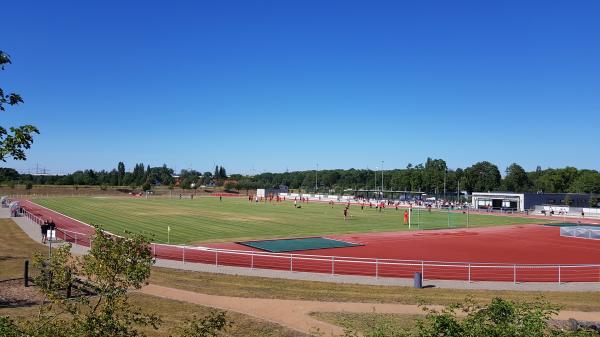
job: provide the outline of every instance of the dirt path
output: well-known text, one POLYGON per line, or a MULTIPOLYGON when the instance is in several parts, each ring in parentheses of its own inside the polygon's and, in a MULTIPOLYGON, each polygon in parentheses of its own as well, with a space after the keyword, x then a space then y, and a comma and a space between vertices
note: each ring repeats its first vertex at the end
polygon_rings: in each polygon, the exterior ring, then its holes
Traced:
MULTIPOLYGON (((308 314, 312 312, 369 312, 403 314, 422 314, 423 310, 416 305, 342 302, 330 302, 250 298, 245 298, 210 295, 155 285, 148 285, 140 291, 145 294, 231 311, 249 315, 260 319, 276 323, 289 328, 308 334, 316 329, 328 336, 332 334, 338 335, 343 332, 342 328, 315 319, 308 314)), ((600 321, 600 312, 561 311, 556 318, 563 320, 571 318, 584 321, 600 321)), ((439 310, 442 306, 428 306, 439 310)))

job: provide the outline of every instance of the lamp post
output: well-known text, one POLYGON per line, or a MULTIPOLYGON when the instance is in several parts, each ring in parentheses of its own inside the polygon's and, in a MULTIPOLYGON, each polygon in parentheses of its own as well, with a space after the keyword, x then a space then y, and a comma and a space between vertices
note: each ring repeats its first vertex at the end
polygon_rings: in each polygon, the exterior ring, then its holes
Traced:
POLYGON ((382 198, 383 196, 384 185, 383 181, 384 177, 383 168, 384 161, 382 159, 381 164, 381 184, 382 198))
POLYGON ((448 171, 446 167, 444 177, 444 200, 446 200, 446 185, 447 175, 448 171))
POLYGON ((315 179, 315 194, 317 193, 318 189, 318 168, 319 164, 317 162, 316 166, 315 179))
POLYGON ((48 249, 49 259, 52 257, 52 239, 51 237, 48 241, 48 245, 49 251, 48 249))
POLYGON ((377 190, 377 173, 378 167, 375 167, 374 176, 374 185, 375 183, 374 190, 375 192, 373 193, 377 193, 377 197, 378 197, 378 193, 376 192, 377 190))

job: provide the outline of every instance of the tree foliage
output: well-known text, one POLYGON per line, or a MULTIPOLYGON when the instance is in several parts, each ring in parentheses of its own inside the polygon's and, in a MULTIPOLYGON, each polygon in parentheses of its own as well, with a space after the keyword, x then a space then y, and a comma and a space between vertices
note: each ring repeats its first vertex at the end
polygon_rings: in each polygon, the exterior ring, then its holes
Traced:
MULTIPOLYGON (((40 271, 34 282, 44 296, 38 315, 24 321, 14 321, 6 317, 0 317, 0 336, 78 337, 129 336, 146 336, 138 328, 148 326, 157 329, 162 322, 160 317, 130 303, 128 293, 147 284, 154 259, 151 253, 148 240, 140 235, 128 233, 126 237, 115 237, 96 227, 89 253, 81 257, 75 257, 70 252, 71 245, 67 244, 54 249, 50 257, 37 253, 34 258, 34 266, 40 271), (66 289, 73 284, 83 284, 94 292, 93 296, 83 296, 67 297, 66 289)), ((227 320, 224 312, 217 311, 204 318, 192 318, 184 329, 175 333, 181 336, 216 336, 217 332, 224 330, 231 323, 227 320)))
MULTIPOLYGON (((33 134, 39 134, 39 130, 33 125, 28 124, 16 127, 10 127, 8 130, 4 127, 0 126, 0 160, 4 161, 8 158, 12 158, 16 160, 25 160, 26 158, 25 150, 30 148, 33 141, 33 134)), ((24 102, 22 98, 19 94, 13 92, 7 93, 0 87, 0 111, 6 111, 7 106, 15 106, 24 102)), ((9 55, 0 50, 0 70, 5 70, 5 65, 12 63, 9 55)))
POLYGON ((117 166, 117 185, 121 186, 124 185, 125 170, 125 166, 123 162, 119 162, 117 166))
POLYGON ((478 191, 492 191, 497 190, 501 182, 501 176, 497 166, 487 161, 481 161, 465 169, 466 187, 469 192, 478 191))
POLYGON ((232 324, 227 320, 225 312, 221 311, 212 311, 205 317, 199 318, 195 316, 190 320, 187 320, 182 328, 178 331, 181 336, 190 337, 214 337, 219 336, 221 332, 232 324))
POLYGON ((505 190, 515 192, 524 192, 530 190, 530 185, 529 178, 526 172, 519 164, 513 163, 506 170, 506 175, 503 182, 504 188, 505 190))
POLYGON ((188 189, 192 187, 192 183, 196 188, 201 181, 201 173, 195 170, 182 170, 179 177, 180 181, 180 186, 181 188, 188 189))
POLYGON ((424 168, 423 176, 424 184, 425 189, 429 191, 441 191, 445 186, 447 175, 448 168, 445 161, 441 159, 435 159, 427 158, 424 168))
MULTIPOLYGON (((217 165, 212 173, 193 170, 182 170, 179 174, 179 187, 190 188, 192 183, 196 186, 205 185, 223 185, 229 181, 235 181, 238 190, 249 190, 259 188, 276 188, 282 184, 294 189, 313 191, 317 181, 319 191, 340 193, 348 189, 380 189, 383 174, 384 189, 415 191, 441 196, 445 186, 448 196, 454 196, 459 188, 468 192, 497 191, 519 192, 582 193, 600 194, 600 172, 595 170, 579 169, 572 167, 543 169, 539 166, 533 171, 528 172, 515 162, 505 169, 505 178, 501 177, 497 166, 489 162, 479 162, 466 168, 449 169, 443 159, 427 158, 424 164, 409 164, 403 169, 391 169, 382 172, 368 169, 349 169, 296 171, 277 173, 267 172, 252 176, 236 174, 227 175, 225 168, 217 165)), ((116 168, 109 171, 84 170, 61 176, 37 176, 26 174, 20 174, 12 169, 0 169, 0 182, 11 184, 25 184, 29 182, 38 185, 102 185, 111 186, 124 185, 129 186, 158 185, 175 186, 177 181, 173 178, 174 170, 165 165, 153 167, 140 163, 135 165, 131 172, 126 172, 124 163, 119 162, 116 168)), ((229 184, 228 188, 234 188, 233 184, 229 184)))
MULTIPOLYGON (((365 334, 366 337, 438 337, 442 336, 463 337, 585 337, 599 336, 596 332, 584 329, 569 330, 553 325, 551 319, 560 309, 541 299, 531 302, 518 302, 506 300, 499 298, 493 298, 489 304, 479 305, 469 298, 462 303, 450 305, 439 311, 424 307, 426 315, 424 319, 418 320, 415 329, 407 331, 403 331, 391 326, 380 326, 365 334)), ((347 330, 345 337, 353 337, 357 334, 347 330)))
POLYGON ((550 325, 550 320, 560 309, 541 299, 533 302, 516 302, 494 297, 488 305, 479 305, 469 299, 463 303, 450 306, 441 311, 427 310, 426 318, 418 323, 416 336, 421 337, 454 336, 459 337, 466 336, 524 337, 567 336, 595 336, 595 333, 588 331, 566 331, 560 330, 550 325))

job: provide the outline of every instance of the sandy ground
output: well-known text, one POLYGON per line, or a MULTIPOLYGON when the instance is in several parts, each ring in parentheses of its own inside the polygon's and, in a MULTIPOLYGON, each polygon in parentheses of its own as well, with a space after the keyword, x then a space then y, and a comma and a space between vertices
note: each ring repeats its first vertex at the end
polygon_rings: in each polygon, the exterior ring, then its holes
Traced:
POLYGON ((10 280, 0 281, 0 308, 7 308, 29 306, 37 305, 42 301, 42 297, 35 287, 24 287, 23 279, 10 280))

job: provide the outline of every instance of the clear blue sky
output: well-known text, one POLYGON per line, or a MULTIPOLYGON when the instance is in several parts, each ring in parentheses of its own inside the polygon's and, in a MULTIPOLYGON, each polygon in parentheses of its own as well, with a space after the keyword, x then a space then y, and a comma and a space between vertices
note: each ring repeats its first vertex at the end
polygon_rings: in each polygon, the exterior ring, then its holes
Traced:
POLYGON ((502 171, 514 161, 531 170, 541 167, 600 168, 600 35, 600 1, 242 1, 114 1, 17 1, 3 3, 0 17, 3 36, 0 48, 12 56, 13 64, 0 73, 0 86, 22 94, 26 104, 2 114, 2 126, 30 122, 41 128, 26 162, 9 161, 4 165, 27 171, 38 164, 54 173, 86 168, 111 169, 122 159, 129 170, 135 162, 211 171, 214 163, 224 165, 230 173, 313 169, 318 162, 320 168, 375 168, 383 159, 385 169, 424 161, 428 156, 445 159, 451 167, 465 167, 482 160, 494 161, 502 171))

